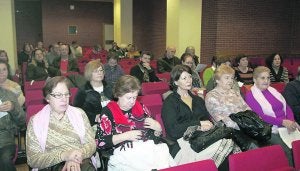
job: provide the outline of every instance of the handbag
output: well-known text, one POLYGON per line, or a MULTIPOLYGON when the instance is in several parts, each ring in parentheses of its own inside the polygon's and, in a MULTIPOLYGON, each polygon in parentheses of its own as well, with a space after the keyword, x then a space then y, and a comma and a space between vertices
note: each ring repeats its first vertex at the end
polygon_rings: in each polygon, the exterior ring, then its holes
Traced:
POLYGON ((224 124, 217 124, 211 129, 207 131, 204 131, 196 130, 192 133, 190 137, 184 136, 184 139, 189 141, 190 144, 192 149, 196 152, 198 153, 219 140, 225 138, 231 138, 232 133, 233 129, 225 127, 224 124))
POLYGON ((249 136, 250 137, 258 141, 262 141, 263 142, 268 141, 271 137, 272 127, 273 126, 265 122, 254 112, 250 110, 246 110, 246 111, 236 113, 229 116, 233 121, 237 123, 242 132, 249 136))

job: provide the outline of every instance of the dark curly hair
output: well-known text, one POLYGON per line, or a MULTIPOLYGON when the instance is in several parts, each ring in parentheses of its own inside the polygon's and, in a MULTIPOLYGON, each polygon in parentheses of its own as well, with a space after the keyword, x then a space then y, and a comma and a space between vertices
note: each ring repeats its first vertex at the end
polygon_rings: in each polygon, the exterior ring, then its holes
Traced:
POLYGON ((272 64, 274 59, 276 55, 279 55, 281 61, 280 66, 284 61, 284 60, 281 54, 277 53, 274 53, 272 54, 266 58, 265 62, 267 67, 272 68, 272 64))

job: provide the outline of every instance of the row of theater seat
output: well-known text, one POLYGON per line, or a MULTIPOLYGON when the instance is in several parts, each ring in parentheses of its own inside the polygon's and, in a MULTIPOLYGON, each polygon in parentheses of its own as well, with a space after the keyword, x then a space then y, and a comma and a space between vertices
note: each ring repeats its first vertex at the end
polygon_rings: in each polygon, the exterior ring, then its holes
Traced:
MULTIPOLYGON (((276 145, 255 149, 240 153, 236 154, 231 154, 229 157, 229 171, 293 171, 300 170, 300 140, 292 142, 292 148, 295 168, 289 166, 288 160, 281 146, 280 145, 276 145)), ((201 170, 206 171, 218 171, 217 167, 212 160, 204 160, 201 161, 190 163, 160 170, 161 171, 184 171, 182 170, 191 171, 197 171, 201 170)))
MULTIPOLYGON (((244 171, 246 165, 249 170, 256 170, 256 168, 253 169, 253 165, 240 164, 249 160, 251 161, 257 158, 252 156, 263 156, 258 154, 271 154, 270 156, 273 157, 275 156, 280 159, 280 162, 265 155, 264 155, 264 159, 271 159, 267 161, 261 160, 265 162, 258 163, 261 165, 255 165, 264 170, 273 170, 269 167, 274 166, 274 164, 269 164, 275 161, 276 168, 280 168, 291 169, 286 163, 284 158, 284 154, 276 147, 271 146, 271 147, 260 148, 253 151, 246 152, 230 156, 229 159, 230 166, 230 170, 240 170, 242 166, 244 171), (269 153, 265 153, 266 150, 272 151, 269 153)), ((142 96, 139 96, 138 99, 141 103, 145 104, 150 111, 152 116, 163 126, 163 123, 161 117, 161 110, 163 102, 162 99, 162 94, 169 90, 169 85, 165 82, 156 82, 152 83, 142 83, 142 96)), ((214 165, 213 161, 201 161, 193 163, 179 166, 173 168, 163 169, 166 170, 170 169, 170 171, 175 170, 198 170, 202 168, 204 170, 209 170, 207 165, 214 165), (201 165, 205 165, 204 169, 201 165)), ((26 111, 27 115, 26 117, 27 123, 31 116, 41 110, 45 104, 34 104, 37 102, 33 102, 28 104, 26 111)), ((299 141, 296 147, 297 143, 293 143, 293 150, 297 150, 298 153, 294 152, 295 166, 300 167, 300 145, 299 141)), ((33 83, 26 94, 35 94, 31 91, 40 91, 41 94, 41 88, 44 83, 39 83, 41 87, 38 86, 33 83)), ((284 89, 285 84, 277 83, 278 87, 275 86, 279 91, 284 89)), ((73 87, 74 91, 72 97, 74 98, 76 93, 78 89, 73 87)), ((245 87, 245 91, 249 91, 249 87, 245 87)), ((164 128, 163 130, 163 135, 166 135, 164 128)), ((214 167, 210 169, 216 169, 215 165, 214 167)), ((70 99, 71 105, 73 101, 70 99)), ((43 96, 40 94, 41 98, 43 96)), ((38 101, 38 103, 42 101, 38 101)))

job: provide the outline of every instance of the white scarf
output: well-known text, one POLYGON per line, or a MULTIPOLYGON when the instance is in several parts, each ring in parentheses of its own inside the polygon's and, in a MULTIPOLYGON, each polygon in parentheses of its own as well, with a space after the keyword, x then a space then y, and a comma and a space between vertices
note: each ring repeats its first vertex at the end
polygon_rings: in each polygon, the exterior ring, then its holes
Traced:
MULTIPOLYGON (((254 98, 260 105, 262 109, 263 113, 267 115, 275 118, 276 117, 275 113, 272 108, 272 106, 269 102, 265 97, 260 89, 259 90, 255 84, 251 87, 251 90, 254 98)), ((273 87, 269 86, 267 89, 271 94, 283 104, 283 109, 286 116, 286 102, 283 96, 275 89, 273 87)), ((272 133, 278 133, 278 127, 275 125, 273 125, 272 129, 272 133)))
MULTIPOLYGON (((49 123, 50 117, 50 113, 51 109, 49 104, 42 109, 42 110, 37 113, 33 119, 33 130, 36 136, 40 146, 43 152, 45 151, 49 123)), ((81 144, 85 144, 84 134, 85 136, 85 131, 84 122, 81 113, 81 111, 75 107, 69 105, 66 111, 66 114, 68 118, 74 129, 80 138, 81 144)), ((94 167, 96 162, 94 156, 92 156, 91 159, 92 160, 94 167)), ((38 169, 33 167, 32 171, 37 171, 38 169)))

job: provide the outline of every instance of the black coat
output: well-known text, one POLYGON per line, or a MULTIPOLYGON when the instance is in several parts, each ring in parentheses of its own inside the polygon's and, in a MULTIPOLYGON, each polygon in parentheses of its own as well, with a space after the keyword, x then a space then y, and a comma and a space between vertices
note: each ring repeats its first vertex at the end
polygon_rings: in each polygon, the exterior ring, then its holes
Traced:
MULTIPOLYGON (((143 78, 144 78, 144 74, 141 70, 139 66, 140 65, 135 65, 137 66, 132 67, 130 71, 130 75, 135 76, 140 82, 141 83, 145 82, 143 78)), ((156 82, 160 81, 158 77, 157 77, 153 68, 152 69, 152 66, 150 70, 148 70, 149 76, 149 82, 156 82)), ((147 70, 146 68, 143 69, 147 70)))
POLYGON ((294 117, 298 124, 300 124, 300 82, 299 80, 295 80, 293 81, 288 83, 285 88, 283 93, 282 93, 287 103, 291 108, 294 114, 294 117))
MULTIPOLYGON (((191 126, 200 125, 200 121, 209 120, 209 114, 205 106, 205 103, 203 99, 199 97, 194 95, 190 92, 189 93, 192 98, 192 111, 189 107, 189 106, 182 101, 180 96, 177 92, 173 92, 173 93, 169 95, 165 101, 164 101, 162 109, 162 118, 167 135, 168 138, 174 141, 176 141, 182 137, 184 133, 190 125, 191 126)), ((179 145, 177 144, 170 148, 170 152, 173 157, 175 156, 180 149, 179 145)))
MULTIPOLYGON (((82 108, 86 113, 91 124, 92 125, 96 124, 95 119, 96 115, 101 113, 102 109, 101 102, 101 94, 94 90, 89 81, 88 81, 83 88, 79 89, 79 90, 74 100, 74 106, 82 108)), ((108 99, 112 99, 112 87, 111 85, 107 85, 104 81, 103 83, 104 87, 104 94, 108 99)))

